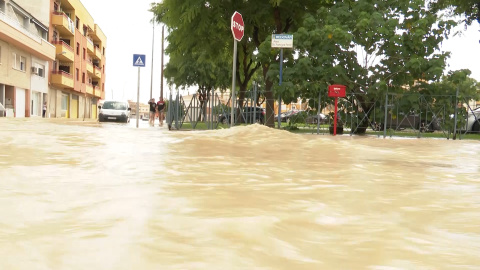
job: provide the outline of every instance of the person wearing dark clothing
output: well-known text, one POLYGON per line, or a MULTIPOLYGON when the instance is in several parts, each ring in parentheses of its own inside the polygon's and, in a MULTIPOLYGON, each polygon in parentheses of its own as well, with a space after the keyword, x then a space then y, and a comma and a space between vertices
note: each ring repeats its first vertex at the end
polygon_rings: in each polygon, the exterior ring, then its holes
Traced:
POLYGON ((159 120, 159 125, 162 126, 164 126, 163 125, 164 112, 165 104, 162 97, 160 97, 160 98, 156 105, 157 105, 157 109, 159 120))
POLYGON ((149 106, 149 122, 150 126, 154 126, 155 115, 156 111, 156 104, 154 98, 153 98, 148 102, 149 106))

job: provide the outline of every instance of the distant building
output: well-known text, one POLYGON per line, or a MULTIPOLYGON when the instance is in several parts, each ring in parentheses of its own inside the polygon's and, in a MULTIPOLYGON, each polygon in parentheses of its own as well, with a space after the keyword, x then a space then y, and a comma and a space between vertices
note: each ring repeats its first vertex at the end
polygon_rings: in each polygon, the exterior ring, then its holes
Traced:
POLYGON ((42 103, 47 100, 48 92, 48 71, 50 67, 50 61, 55 60, 55 47, 48 40, 48 27, 49 17, 48 8, 38 8, 43 6, 48 7, 50 0, 38 0, 34 1, 22 0, 0 0, 0 102, 6 107, 6 115, 10 117, 19 117, 42 116, 42 103))
POLYGON ((79 0, 0 0, 0 101, 6 108, 6 116, 19 117, 42 116, 43 103, 47 102, 47 117, 88 118, 96 119, 97 115, 97 101, 105 96, 105 64, 106 37, 99 27, 79 0))
POLYGON ((79 0, 50 0, 50 15, 49 38, 56 49, 55 59, 52 63, 52 67, 50 75, 49 102, 49 107, 48 111, 51 117, 84 118, 97 119, 97 105, 99 100, 105 97, 106 39, 105 35, 79 0))

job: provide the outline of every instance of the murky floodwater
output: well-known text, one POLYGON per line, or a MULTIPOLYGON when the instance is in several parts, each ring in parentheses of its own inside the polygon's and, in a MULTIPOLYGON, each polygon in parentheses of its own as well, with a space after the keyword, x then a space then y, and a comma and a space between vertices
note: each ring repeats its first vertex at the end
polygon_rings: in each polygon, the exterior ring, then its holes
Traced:
POLYGON ((149 128, 145 121, 137 131, 134 121, 128 125, 109 123, 104 124, 42 119, 0 119, 0 269, 317 269, 480 269, 480 143, 476 141, 457 141, 418 139, 383 139, 367 137, 297 135, 260 126, 239 127, 228 130, 193 132, 170 132, 164 128, 149 128))

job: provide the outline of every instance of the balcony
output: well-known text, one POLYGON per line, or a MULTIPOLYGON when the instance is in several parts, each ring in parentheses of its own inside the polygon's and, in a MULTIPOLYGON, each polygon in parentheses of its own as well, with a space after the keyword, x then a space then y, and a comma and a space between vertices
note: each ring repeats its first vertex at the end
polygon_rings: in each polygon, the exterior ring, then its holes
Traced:
POLYGON ((94 78, 100 79, 102 75, 102 73, 100 68, 96 66, 94 66, 94 70, 93 74, 92 74, 94 78))
POLYGON ((10 18, 4 13, 0 11, 0 39, 7 42, 16 47, 34 55, 35 56, 44 60, 55 60, 55 47, 37 34, 31 32, 26 29, 15 19, 10 18))
POLYGON ((87 61, 86 64, 86 69, 88 74, 93 75, 94 75, 94 71, 93 64, 91 62, 87 61))
POLYGON ((88 38, 87 39, 87 52, 90 54, 94 55, 95 53, 94 44, 92 40, 88 38))
POLYGON ((65 88, 72 89, 74 88, 74 83, 73 76, 70 74, 66 72, 60 70, 58 71, 52 71, 51 82, 54 86, 61 88, 65 88))
POLYGON ((60 61, 67 62, 74 62, 74 50, 68 44, 63 41, 59 40, 61 41, 53 41, 54 46, 55 44, 56 49, 56 53, 57 57, 60 61))
POLYGON ((95 57, 96 57, 100 60, 102 59, 102 55, 101 50, 99 47, 95 46, 94 49, 94 53, 95 57))
POLYGON ((74 36, 75 31, 75 27, 74 23, 65 13, 61 12, 53 12, 52 17, 52 25, 56 26, 57 29, 61 35, 70 36, 74 36))
POLYGON ((102 92, 100 88, 97 86, 92 87, 94 88, 94 95, 97 97, 101 97, 102 92))
POLYGON ((87 83, 86 86, 86 93, 92 95, 94 95, 94 90, 93 85, 87 83))

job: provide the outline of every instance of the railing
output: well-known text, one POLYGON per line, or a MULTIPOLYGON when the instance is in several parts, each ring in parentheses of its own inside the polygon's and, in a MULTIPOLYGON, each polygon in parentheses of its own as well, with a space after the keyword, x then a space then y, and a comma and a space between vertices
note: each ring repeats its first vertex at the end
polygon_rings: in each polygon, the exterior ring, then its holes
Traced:
POLYGON ((71 78, 73 79, 73 75, 64 71, 60 70, 56 71, 52 71, 52 74, 57 75, 61 75, 66 77, 71 78))
POLYGON ((88 43, 92 45, 93 47, 94 45, 94 44, 92 40, 88 38, 86 38, 88 43))
POLYGON ((32 39, 41 44, 43 39, 41 36, 37 35, 34 34, 29 31, 22 25, 17 21, 11 18, 10 18, 4 13, 0 11, 0 20, 3 21, 12 27, 16 28, 18 30, 32 39))
POLYGON ((70 19, 64 12, 60 12, 54 11, 53 14, 55 15, 59 15, 64 16, 67 20, 70 19))
POLYGON ((61 40, 57 40, 59 41, 54 41, 51 43, 64 46, 69 50, 72 52, 74 52, 73 48, 68 44, 61 40))

